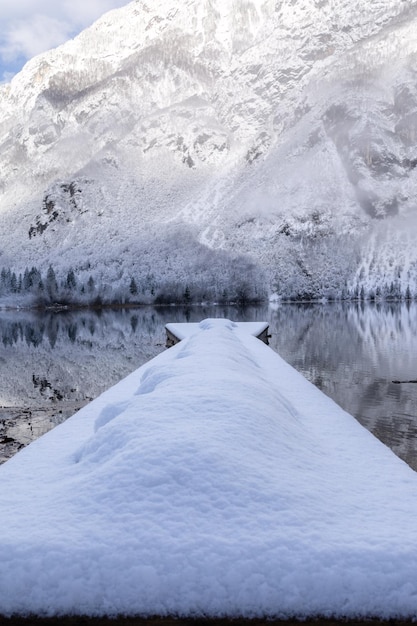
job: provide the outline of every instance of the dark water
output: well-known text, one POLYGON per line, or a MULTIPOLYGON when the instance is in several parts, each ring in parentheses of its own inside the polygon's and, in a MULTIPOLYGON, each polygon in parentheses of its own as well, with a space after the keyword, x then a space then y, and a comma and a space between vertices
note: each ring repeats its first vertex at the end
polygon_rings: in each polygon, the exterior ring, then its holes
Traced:
POLYGON ((88 311, 39 314, 31 313, 0 313, 0 462, 9 457, 21 447, 62 421, 110 386, 160 352, 165 349, 164 325, 169 322, 199 321, 207 317, 226 317, 238 321, 266 320, 270 322, 271 347, 316 385, 348 411, 413 467, 417 470, 417 383, 405 381, 417 380, 417 304, 375 305, 283 305, 273 309, 266 306, 242 308, 229 307, 197 307, 186 310, 178 307, 133 309, 95 312, 88 311))

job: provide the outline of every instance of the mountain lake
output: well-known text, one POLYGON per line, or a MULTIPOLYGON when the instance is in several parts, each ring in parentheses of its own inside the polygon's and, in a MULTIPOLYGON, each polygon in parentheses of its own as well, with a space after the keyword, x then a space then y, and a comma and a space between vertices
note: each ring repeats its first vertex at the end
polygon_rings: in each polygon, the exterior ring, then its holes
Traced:
POLYGON ((0 311, 0 462, 4 462, 21 448, 67 418, 102 392, 165 349, 165 324, 169 322, 197 322, 209 317, 223 317, 238 321, 268 321, 270 326, 270 347, 352 415, 417 471, 417 302, 404 303, 352 303, 259 305, 240 308, 231 306, 157 307, 49 312, 21 311, 0 311))

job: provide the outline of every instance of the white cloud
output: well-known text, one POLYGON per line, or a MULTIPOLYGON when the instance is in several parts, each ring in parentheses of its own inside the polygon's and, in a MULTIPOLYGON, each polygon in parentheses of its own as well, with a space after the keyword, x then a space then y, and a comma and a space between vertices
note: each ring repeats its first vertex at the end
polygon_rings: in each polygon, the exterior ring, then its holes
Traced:
POLYGON ((14 73, 9 71, 4 71, 0 77, 0 85, 4 83, 10 82, 14 75, 14 73))
POLYGON ((0 37, 0 75, 4 79, 15 73, 16 69, 33 56, 63 43, 89 25, 107 11, 127 4, 127 0, 1 0, 0 15, 2 26, 0 37))
POLYGON ((2 22, 7 22, 8 20, 12 20, 27 17, 32 14, 37 13, 42 13, 49 14, 53 12, 54 3, 49 0, 19 0, 18 2, 15 0, 2 0, 1 7, 1 14, 2 22))
POLYGON ((0 52, 4 61, 9 62, 21 57, 27 59, 45 50, 56 46, 69 38, 71 33, 69 24, 55 18, 43 15, 35 15, 29 20, 18 20, 10 23, 6 38, 4 42, 0 47, 0 52))
POLYGON ((63 12, 68 19, 72 19, 73 24, 79 24, 84 27, 94 21, 100 16, 111 9, 121 7, 128 3, 127 0, 63 0, 62 5, 63 12))

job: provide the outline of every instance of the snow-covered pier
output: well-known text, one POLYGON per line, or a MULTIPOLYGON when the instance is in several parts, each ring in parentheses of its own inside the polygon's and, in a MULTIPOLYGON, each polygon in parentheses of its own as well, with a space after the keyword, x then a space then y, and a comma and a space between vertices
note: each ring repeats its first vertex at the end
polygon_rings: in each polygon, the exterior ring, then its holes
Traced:
POLYGON ((264 344, 235 323, 225 320, 204 320, 192 334, 130 375, 55 429, 27 447, 0 468, 0 614, 89 615, 299 617, 417 617, 417 474, 264 344))
MULTIPOLYGON (((191 336, 197 332, 200 328, 199 323, 170 323, 165 325, 166 333, 166 347, 170 347, 191 336)), ((243 329, 245 333, 247 333, 259 339, 268 345, 270 336, 269 333, 269 326, 268 322, 234 322, 234 328, 243 329)))

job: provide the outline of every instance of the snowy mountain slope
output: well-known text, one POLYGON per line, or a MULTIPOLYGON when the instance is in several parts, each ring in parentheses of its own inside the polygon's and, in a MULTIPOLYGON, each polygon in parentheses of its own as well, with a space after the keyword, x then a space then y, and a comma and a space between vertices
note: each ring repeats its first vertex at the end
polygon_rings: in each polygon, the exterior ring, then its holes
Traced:
POLYGON ((1 249, 0 264, 22 271, 26 265, 53 266, 62 274, 71 266, 121 286, 131 274, 143 281, 151 269, 159 281, 219 281, 224 267, 231 268, 227 276, 257 271, 257 281, 286 295, 333 294, 366 286, 367 291, 386 290, 397 280, 401 292, 416 291, 416 255, 413 244, 417 159, 415 137, 417 120, 416 41, 417 2, 385 0, 353 8, 348 0, 281 2, 248 0, 160 2, 133 2, 106 15, 72 41, 29 62, 10 84, 0 87, 0 173, 1 249), (201 269, 208 261, 214 270, 208 278, 201 269), (389 264, 400 248, 403 257, 399 263, 389 264))

